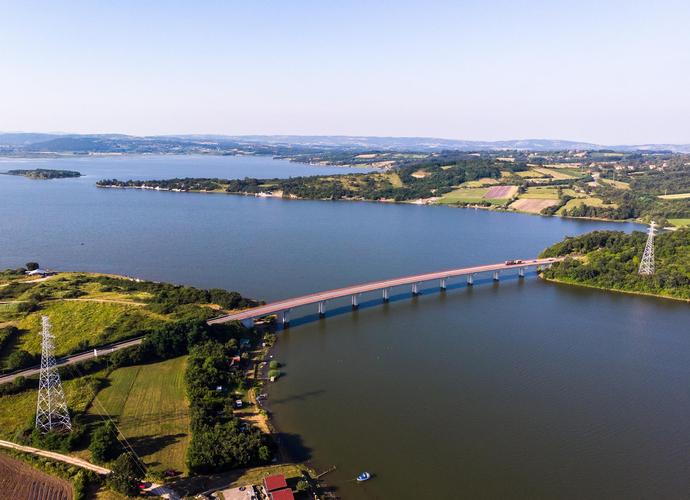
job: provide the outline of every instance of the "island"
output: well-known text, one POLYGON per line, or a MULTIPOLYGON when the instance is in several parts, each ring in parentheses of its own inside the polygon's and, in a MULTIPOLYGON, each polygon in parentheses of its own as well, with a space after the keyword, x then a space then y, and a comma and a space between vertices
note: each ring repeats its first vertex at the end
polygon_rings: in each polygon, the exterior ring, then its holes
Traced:
POLYGON ((655 272, 651 275, 642 275, 638 273, 647 238, 647 234, 635 231, 631 234, 615 231, 597 231, 576 237, 570 237, 548 248, 540 256, 544 258, 557 257, 567 257, 562 261, 554 264, 548 269, 544 270, 542 276, 545 280, 608 290, 647 295, 690 301, 690 229, 684 228, 676 231, 660 233, 655 239, 655 272))
POLYGON ((4 173, 8 175, 22 176, 33 179, 44 180, 66 178, 73 178, 82 176, 81 172, 68 170, 46 169, 13 169, 4 173))
POLYGON ((453 151, 440 153, 390 156, 387 152, 353 156, 352 160, 364 157, 374 165, 387 164, 378 171, 366 173, 263 179, 180 178, 157 180, 129 180, 107 179, 98 181, 96 186, 104 188, 131 188, 161 191, 219 193, 318 200, 362 200, 470 207, 554 216, 616 220, 655 221, 664 226, 685 227, 690 221, 690 155, 669 153, 655 154, 600 152, 541 152, 469 153, 453 151))

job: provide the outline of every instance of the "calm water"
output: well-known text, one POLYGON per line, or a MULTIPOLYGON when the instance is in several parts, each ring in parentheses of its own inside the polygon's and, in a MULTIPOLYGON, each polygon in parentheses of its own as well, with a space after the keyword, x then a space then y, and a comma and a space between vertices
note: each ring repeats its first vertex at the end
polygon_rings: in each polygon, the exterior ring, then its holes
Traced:
MULTIPOLYGON (((289 447, 320 468, 339 466, 328 478, 344 498, 686 498, 690 484, 690 392, 690 308, 685 304, 543 284, 532 275, 521 281, 509 276, 498 284, 480 280, 472 290, 457 282, 444 295, 430 289, 414 300, 402 290, 388 306, 365 307, 351 315, 344 304, 332 304, 326 321, 297 321, 298 326, 282 333, 275 356, 284 363, 286 376, 271 388, 271 409, 289 447), (375 479, 362 486, 350 481, 362 469, 375 473, 375 479)), ((533 255, 563 237, 602 228, 633 229, 631 224, 609 224, 436 207, 262 199, 238 196, 145 192, 134 190, 98 190, 92 185, 99 177, 154 178, 195 175, 228 177, 294 175, 334 171, 261 158, 211 157, 132 157, 22 163, 31 167, 76 168, 88 177, 45 182, 0 175, 0 267, 18 266, 33 259, 47 267, 112 272, 208 287, 220 286, 268 300, 374 279, 533 255)), ((17 164, 0 162, 0 171, 17 164)))

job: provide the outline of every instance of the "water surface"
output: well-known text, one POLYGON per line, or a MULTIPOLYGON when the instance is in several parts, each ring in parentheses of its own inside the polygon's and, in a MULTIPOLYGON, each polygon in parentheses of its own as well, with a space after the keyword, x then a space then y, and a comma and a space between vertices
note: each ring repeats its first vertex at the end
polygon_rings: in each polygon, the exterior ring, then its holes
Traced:
MULTIPOLYGON (((430 287, 415 300, 402 288, 391 303, 381 307, 375 294, 362 299, 372 303, 352 315, 346 301, 329 304, 329 317, 322 321, 308 321, 280 335, 275 355, 284 365, 285 378, 270 388, 270 404, 287 445, 320 468, 339 466, 328 478, 344 498, 684 498, 688 492, 690 444, 690 370, 689 309, 687 304, 546 284, 529 274, 524 281, 508 275, 497 285, 482 279, 472 289, 455 280, 445 295, 430 287), (362 486, 351 480, 364 469, 377 476, 362 486)), ((0 175, 0 268, 19 266, 32 259, 49 268, 109 272, 207 287, 231 288, 251 297, 270 300, 377 279, 516 258, 530 258, 562 237, 605 228, 630 231, 636 226, 441 207, 345 202, 293 201, 239 196, 98 189, 93 185, 98 178, 143 179, 186 176, 271 177, 348 171, 244 157, 122 157, 0 162, 0 168, 67 168, 86 172, 85 178, 39 181, 0 175)), ((293 316, 313 319, 314 310, 304 309, 293 316)))

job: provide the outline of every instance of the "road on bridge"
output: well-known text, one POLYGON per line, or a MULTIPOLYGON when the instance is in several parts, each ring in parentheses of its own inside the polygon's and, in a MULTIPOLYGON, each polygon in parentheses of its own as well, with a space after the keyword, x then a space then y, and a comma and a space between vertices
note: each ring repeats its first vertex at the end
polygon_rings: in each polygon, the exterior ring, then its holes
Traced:
MULTIPOLYGON (((415 285, 419 283, 435 280, 444 280, 452 277, 472 275, 487 272, 499 272, 503 270, 516 270, 524 268, 550 265, 563 259, 558 257, 548 259, 535 259, 515 261, 509 261, 497 264, 454 269, 437 272, 421 274, 355 285, 284 300, 222 316, 209 320, 208 324, 219 324, 234 321, 241 321, 284 312, 297 307, 324 302, 339 298, 358 295, 362 293, 384 290, 403 285, 415 285)), ((143 336, 118 343, 96 348, 99 355, 104 355, 139 344, 143 341, 143 336)), ((62 366, 76 363, 95 357, 93 349, 57 360, 57 365, 62 366)), ((0 376, 0 384, 11 382, 21 376, 27 377, 40 373, 40 365, 22 371, 0 376)))
POLYGON ((427 281, 447 279, 452 277, 470 275, 486 272, 498 272, 505 270, 549 265, 561 260, 560 258, 511 261, 516 263, 510 264, 509 261, 497 264, 461 268, 378 281, 321 292, 275 302, 261 306, 222 316, 209 320, 208 324, 217 324, 232 321, 241 321, 278 313, 298 307, 313 304, 344 297, 353 296, 363 293, 386 289, 403 285, 413 285, 427 281))

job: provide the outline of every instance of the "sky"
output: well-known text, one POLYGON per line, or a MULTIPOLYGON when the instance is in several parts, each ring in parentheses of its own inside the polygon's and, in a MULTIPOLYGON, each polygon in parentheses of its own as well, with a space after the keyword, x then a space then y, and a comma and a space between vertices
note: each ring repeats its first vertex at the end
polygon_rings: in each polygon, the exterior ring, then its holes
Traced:
POLYGON ((537 138, 579 140, 603 144, 690 143, 690 4, 687 0, 623 1, 614 0, 352 1, 252 0, 236 1, 62 1, 0 0, 0 131, 154 134, 267 134, 417 136, 473 140, 499 140, 537 138))

